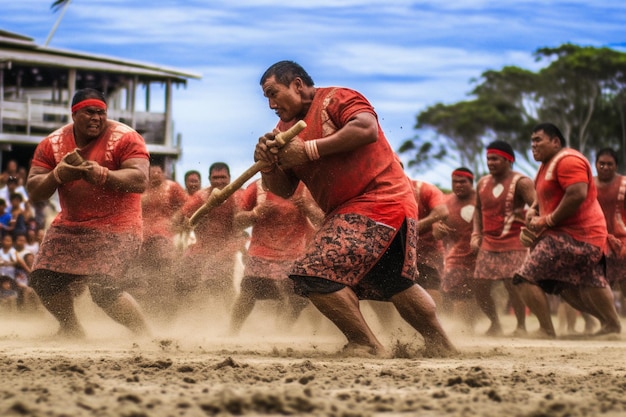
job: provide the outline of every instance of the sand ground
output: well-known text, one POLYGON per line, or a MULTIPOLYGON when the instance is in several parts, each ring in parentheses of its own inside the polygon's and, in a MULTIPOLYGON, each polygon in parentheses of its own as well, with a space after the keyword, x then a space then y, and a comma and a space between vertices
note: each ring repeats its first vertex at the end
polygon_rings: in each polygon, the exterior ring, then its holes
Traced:
MULTIPOLYGON (((394 354, 394 359, 346 357, 338 353, 345 341, 331 324, 309 306, 290 333, 277 333, 269 305, 258 305, 238 337, 225 337, 227 320, 215 312, 205 311, 186 314, 166 325, 155 325, 154 337, 137 340, 124 328, 112 322, 87 300, 79 300, 80 313, 88 338, 77 343, 55 339, 56 324, 51 316, 0 318, 0 416, 117 416, 134 417, 244 415, 377 416, 531 416, 535 417, 596 416, 626 416, 626 338, 622 335, 596 340, 567 336, 546 340, 482 336, 488 322, 479 322, 473 335, 453 322, 444 319, 443 324, 461 353, 445 358, 428 358, 421 354, 422 339, 398 320, 383 326, 365 304, 366 316, 384 343, 394 354)), ((504 316, 505 332, 510 333, 515 325, 511 316, 504 316)), ((528 316, 528 328, 533 331, 538 326, 533 316, 528 316)))

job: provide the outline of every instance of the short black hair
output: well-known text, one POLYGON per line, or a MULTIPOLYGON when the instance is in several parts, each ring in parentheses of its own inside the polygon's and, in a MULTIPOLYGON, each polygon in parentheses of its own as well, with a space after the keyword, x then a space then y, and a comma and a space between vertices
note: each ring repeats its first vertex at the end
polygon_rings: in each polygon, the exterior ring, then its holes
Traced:
POLYGON ((566 142, 564 137, 558 127, 552 123, 546 122, 537 124, 532 130, 532 133, 535 133, 539 131, 542 131, 551 138, 558 137, 562 147, 566 147, 566 142))
POLYGON ((101 91, 91 88, 83 88, 85 89, 80 89, 76 91, 73 97, 71 105, 72 107, 77 104, 87 99, 93 98, 98 99, 102 101, 106 104, 106 99, 104 95, 101 91))
POLYGON ((289 86, 295 78, 299 78, 303 81, 305 85, 310 87, 314 86, 314 81, 304 69, 302 66, 293 61, 284 60, 276 63, 271 66, 265 71, 260 80, 260 85, 263 85, 270 77, 274 76, 277 82, 284 85, 289 86))
POLYGON ((454 176, 454 172, 461 171, 459 172, 463 172, 469 174, 468 178, 473 185, 474 179, 474 173, 468 168, 464 167, 460 167, 455 169, 454 169, 452 173, 454 176))
POLYGON ((230 171, 229 167, 226 163, 222 162, 216 162, 212 164, 211 164, 209 168, 209 177, 214 170, 219 169, 225 169, 230 177, 230 171))
POLYGON ((201 179, 201 175, 199 171, 195 170, 189 170, 191 171, 187 171, 184 175, 184 179, 185 181, 189 178, 188 177, 195 174, 196 175, 201 179))
POLYGON ((597 162, 600 156, 607 155, 611 156, 614 159, 616 166, 619 166, 619 160, 617 152, 612 148, 608 147, 599 150, 596 155, 596 162, 597 162))

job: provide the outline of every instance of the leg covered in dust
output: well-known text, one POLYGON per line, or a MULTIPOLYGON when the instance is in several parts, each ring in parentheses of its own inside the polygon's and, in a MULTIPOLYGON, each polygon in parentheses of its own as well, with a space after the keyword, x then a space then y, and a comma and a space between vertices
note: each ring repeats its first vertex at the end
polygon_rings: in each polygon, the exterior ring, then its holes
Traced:
POLYGON ((424 289, 418 285, 414 285, 392 296, 391 300, 403 319, 419 332, 424 338, 427 353, 433 355, 446 355, 457 352, 441 325, 437 316, 435 303, 431 296, 424 289))
POLYGON ((348 287, 344 287, 338 291, 330 293, 311 293, 307 296, 320 312, 335 324, 348 340, 348 349, 357 350, 360 346, 370 354, 383 357, 387 356, 385 349, 375 336, 365 320, 359 307, 359 300, 353 290, 348 287))

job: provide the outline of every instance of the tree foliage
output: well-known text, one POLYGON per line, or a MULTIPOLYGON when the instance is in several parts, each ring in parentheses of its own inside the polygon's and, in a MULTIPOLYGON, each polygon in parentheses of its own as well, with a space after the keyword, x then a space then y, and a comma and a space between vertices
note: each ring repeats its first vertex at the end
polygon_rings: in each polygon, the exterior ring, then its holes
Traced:
POLYGON ((506 140, 527 163, 534 164, 529 155, 531 128, 540 121, 551 121, 561 129, 569 146, 579 150, 592 160, 595 150, 610 145, 622 155, 622 160, 626 160, 626 54, 607 48, 583 47, 571 44, 564 44, 555 48, 539 48, 534 53, 536 60, 546 62, 546 66, 535 72, 514 66, 506 66, 499 70, 486 70, 478 80, 471 80, 475 86, 469 95, 470 99, 450 104, 436 103, 417 115, 415 128, 421 133, 403 143, 398 152, 411 155, 409 166, 420 168, 430 167, 434 162, 452 159, 480 173, 484 166, 483 150, 486 145, 494 139, 506 140))

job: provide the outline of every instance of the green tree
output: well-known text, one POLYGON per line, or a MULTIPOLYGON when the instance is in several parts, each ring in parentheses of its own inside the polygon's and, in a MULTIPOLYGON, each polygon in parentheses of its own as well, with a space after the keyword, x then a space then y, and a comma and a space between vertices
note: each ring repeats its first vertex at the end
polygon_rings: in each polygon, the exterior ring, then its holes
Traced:
POLYGON ((480 167, 481 155, 486 143, 496 138, 508 141, 531 168, 537 166, 528 153, 531 127, 539 121, 551 121, 561 128, 569 146, 578 149, 591 159, 596 149, 606 146, 610 146, 622 153, 622 161, 626 161, 626 54, 607 48, 583 47, 565 43, 557 48, 540 48, 534 54, 538 61, 546 61, 548 65, 536 72, 512 66, 483 72, 479 80, 470 80, 476 85, 470 93, 472 99, 451 104, 438 103, 419 113, 415 127, 420 133, 435 132, 425 140, 419 134, 403 143, 399 151, 403 153, 412 152, 414 157, 408 166, 421 167, 459 155, 458 159, 465 165, 476 168, 480 167))

